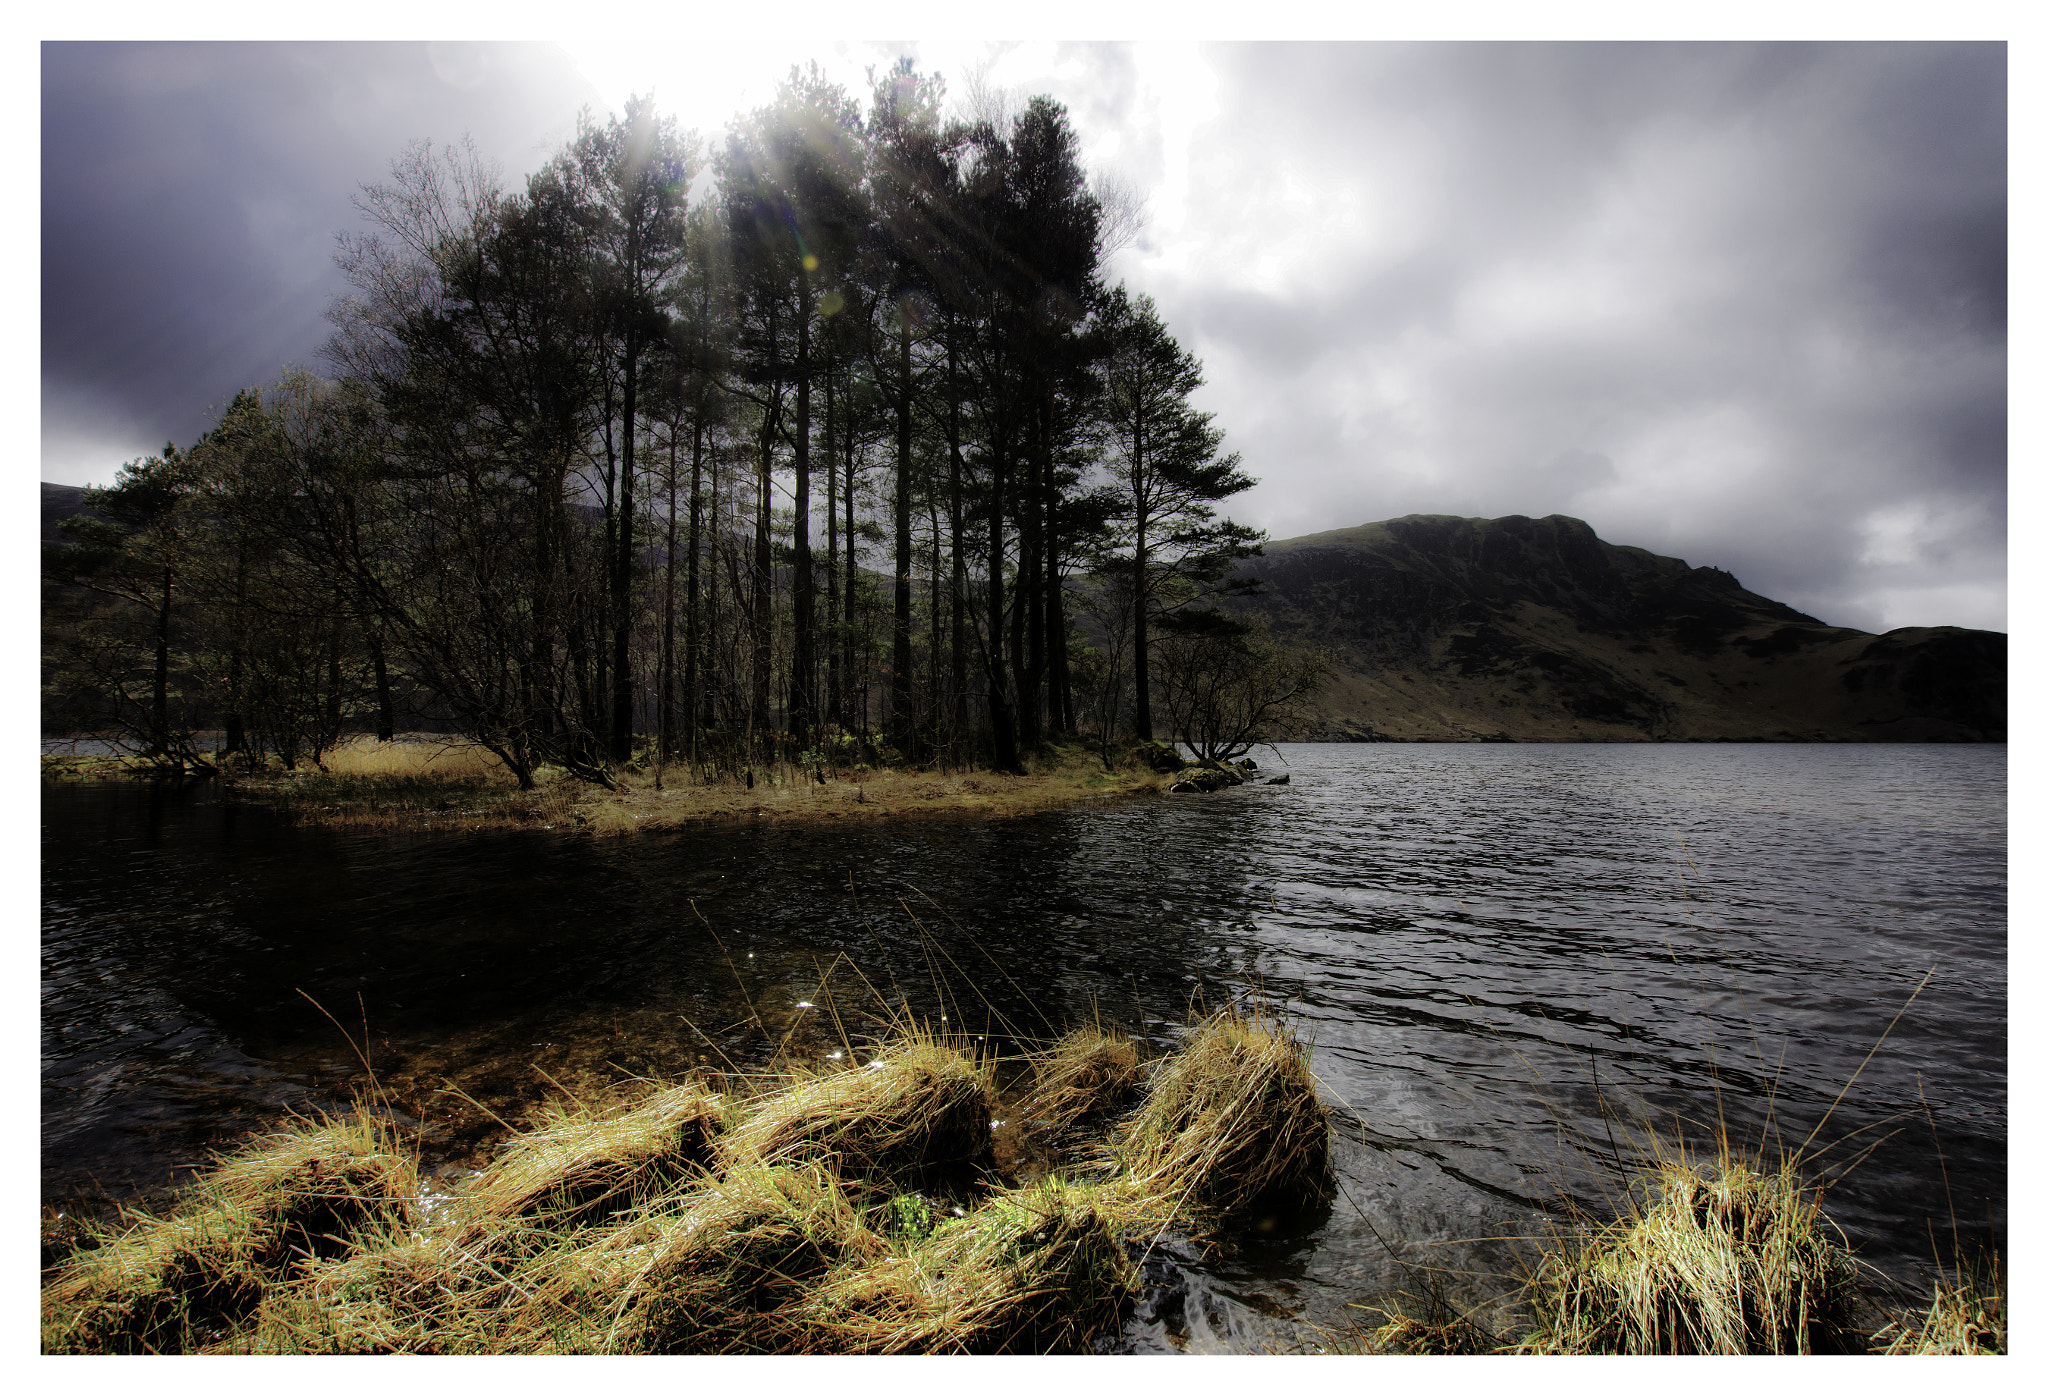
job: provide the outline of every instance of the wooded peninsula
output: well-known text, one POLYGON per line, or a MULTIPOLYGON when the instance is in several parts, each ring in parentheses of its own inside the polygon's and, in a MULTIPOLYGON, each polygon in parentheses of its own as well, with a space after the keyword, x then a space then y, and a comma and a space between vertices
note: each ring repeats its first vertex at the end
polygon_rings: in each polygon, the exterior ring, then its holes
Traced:
POLYGON ((736 779, 766 765, 813 770, 917 764, 1016 773, 1046 744, 1177 738, 1218 763, 1237 756, 1321 683, 1319 661, 1281 652, 1219 602, 1257 586, 1231 572, 1262 537, 1217 509, 1254 482, 1193 397, 1203 373, 1145 298, 1104 282, 1104 260, 1137 226, 1133 199, 1083 170, 1067 112, 1042 96, 1017 109, 984 97, 970 119, 942 119, 943 82, 904 61, 876 79, 864 103, 812 70, 796 72, 715 151, 641 99, 604 122, 584 113, 576 137, 516 189, 467 146, 411 145, 357 199, 368 230, 341 234, 337 259, 352 289, 332 304, 325 376, 301 370, 239 393, 198 442, 125 465, 112 488, 90 490, 46 557, 45 730, 110 733, 151 768, 180 773, 317 765, 355 733, 450 732, 489 752, 525 792, 552 773, 610 789, 627 768, 682 762, 703 780, 736 779))

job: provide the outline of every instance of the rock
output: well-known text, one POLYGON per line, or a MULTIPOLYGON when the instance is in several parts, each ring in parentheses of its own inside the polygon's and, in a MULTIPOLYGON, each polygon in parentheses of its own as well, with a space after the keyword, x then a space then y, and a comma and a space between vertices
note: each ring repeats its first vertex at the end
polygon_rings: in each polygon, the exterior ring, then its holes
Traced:
POLYGON ((1185 769, 1191 764, 1174 749, 1162 743, 1153 742, 1141 744, 1140 754, 1155 773, 1173 773, 1185 769))
POLYGON ((1264 783, 1270 786, 1287 785, 1291 783, 1291 773, 1284 773, 1269 779, 1264 783))

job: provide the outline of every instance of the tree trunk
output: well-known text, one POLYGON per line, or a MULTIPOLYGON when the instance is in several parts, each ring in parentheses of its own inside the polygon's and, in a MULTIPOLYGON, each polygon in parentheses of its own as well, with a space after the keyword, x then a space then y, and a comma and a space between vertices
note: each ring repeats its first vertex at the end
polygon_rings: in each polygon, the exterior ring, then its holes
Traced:
POLYGON ((949 459, 949 498, 951 515, 952 581, 951 611, 952 633, 951 660, 953 691, 952 757, 958 761, 968 730, 966 616, 966 555, 964 545, 963 468, 959 411, 960 399, 956 375, 957 361, 954 323, 949 319, 947 346, 948 437, 949 459))
POLYGON ((657 707, 657 749, 662 760, 670 759, 677 750, 674 715, 675 679, 674 647, 676 598, 677 462, 676 424, 672 415, 668 419, 668 447, 664 547, 663 616, 658 649, 657 707))
POLYGON ((613 625, 611 732, 610 755, 614 762, 624 764, 633 754, 633 687, 629 656, 631 628, 631 586, 633 553, 634 494, 638 339, 636 329, 628 328, 625 362, 623 405, 623 452, 620 486, 617 549, 612 589, 613 625))
POLYGON ((989 642, 985 653, 988 673, 988 701, 993 743, 993 768, 999 771, 1023 775, 1018 750, 1014 711, 1008 694, 1009 682, 1003 655, 1002 619, 1004 606, 1003 569, 1003 499, 1004 471, 1000 443, 991 460, 992 483, 989 518, 990 540, 988 571, 989 642))
POLYGON ((173 593, 173 569, 167 565, 162 568, 159 604, 157 608, 152 708, 151 713, 151 740, 158 754, 166 754, 169 750, 168 691, 169 635, 173 593))
POLYGON ((838 546, 837 447, 837 421, 835 391, 836 369, 829 356, 825 371, 825 451, 827 466, 826 493, 828 536, 828 560, 826 572, 826 619, 823 635, 827 658, 827 691, 825 719, 844 730, 841 653, 837 639, 840 629, 842 581, 838 546))
POLYGON ((810 520, 810 291, 808 271, 803 271, 800 283, 801 294, 798 345, 793 538, 793 650, 790 683, 789 727, 798 751, 808 746, 815 718, 816 656, 815 579, 812 572, 809 526, 810 520))
POLYGON ((911 456, 911 381, 908 312, 899 307, 898 324, 897 450, 894 510, 895 571, 890 734, 905 758, 915 758, 911 632, 911 572, 913 564, 910 534, 911 456))

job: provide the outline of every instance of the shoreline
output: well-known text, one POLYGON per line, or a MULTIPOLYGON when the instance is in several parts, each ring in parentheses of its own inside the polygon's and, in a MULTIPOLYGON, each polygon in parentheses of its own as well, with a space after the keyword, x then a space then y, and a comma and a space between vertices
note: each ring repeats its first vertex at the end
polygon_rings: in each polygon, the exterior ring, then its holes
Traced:
MULTIPOLYGON (((954 815, 1004 818, 1099 802, 1162 795, 1179 776, 1155 771, 1128 753, 1116 769, 1106 769, 1098 751, 1080 746, 1050 749, 1029 763, 1036 768, 1021 777, 987 770, 862 769, 821 772, 780 763, 755 770, 753 783, 731 773, 705 778, 681 763, 622 771, 613 790, 560 773, 523 792, 491 757, 467 743, 400 737, 384 744, 361 738, 328 754, 328 770, 215 773, 224 797, 268 809, 293 823, 343 827, 459 832, 528 828, 610 835, 758 821, 816 823, 954 815)), ((118 756, 43 756, 43 779, 92 781, 150 778, 118 756)))

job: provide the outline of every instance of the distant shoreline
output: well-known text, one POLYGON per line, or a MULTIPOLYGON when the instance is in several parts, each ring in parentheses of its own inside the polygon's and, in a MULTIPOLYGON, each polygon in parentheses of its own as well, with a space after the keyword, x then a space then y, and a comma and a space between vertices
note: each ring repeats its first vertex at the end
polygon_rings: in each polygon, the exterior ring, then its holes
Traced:
MULTIPOLYGON (((671 763, 658 775, 652 766, 625 773, 614 791, 563 774, 522 792, 485 752, 455 740, 410 734, 387 744, 359 738, 328 755, 329 769, 215 775, 227 799, 272 810, 295 824, 457 832, 520 828, 614 834, 734 822, 856 822, 935 815, 1014 816, 1097 801, 1161 795, 1175 778, 1140 767, 1112 771, 1087 747, 1059 748, 1023 777, 982 770, 870 769, 822 772, 783 763, 755 767, 751 784, 744 773, 704 780, 682 763, 671 763)), ((45 754, 44 779, 103 780, 149 778, 118 756, 45 754)))

